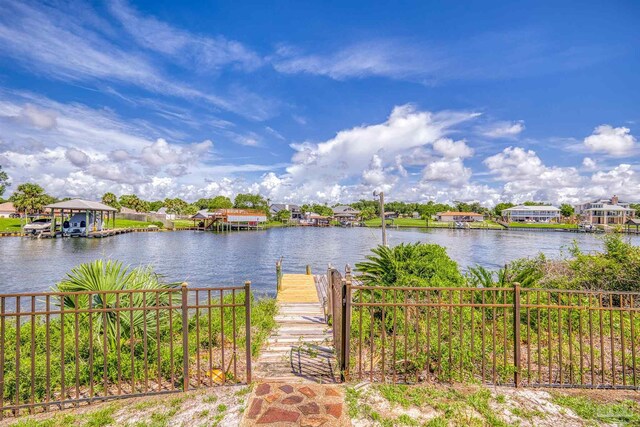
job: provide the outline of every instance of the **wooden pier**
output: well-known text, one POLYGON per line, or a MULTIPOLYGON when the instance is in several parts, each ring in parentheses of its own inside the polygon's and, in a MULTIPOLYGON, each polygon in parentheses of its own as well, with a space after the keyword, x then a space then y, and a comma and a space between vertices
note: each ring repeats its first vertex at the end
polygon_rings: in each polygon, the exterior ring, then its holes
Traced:
POLYGON ((261 380, 295 382, 334 383, 339 377, 336 367, 333 348, 331 327, 327 324, 317 289, 314 276, 310 274, 283 274, 277 296, 279 312, 275 319, 279 325, 269 338, 256 363, 255 377, 261 380))

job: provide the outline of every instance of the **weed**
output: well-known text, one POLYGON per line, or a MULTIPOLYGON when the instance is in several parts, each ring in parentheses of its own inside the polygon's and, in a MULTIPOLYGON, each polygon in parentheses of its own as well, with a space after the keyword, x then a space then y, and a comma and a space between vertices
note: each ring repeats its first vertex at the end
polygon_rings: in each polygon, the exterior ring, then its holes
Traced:
POLYGON ((569 408, 579 416, 586 420, 595 420, 600 422, 615 423, 623 423, 627 425, 640 425, 640 403, 629 400, 625 400, 620 402, 608 403, 600 403, 592 400, 585 396, 576 396, 554 395, 553 402, 559 405, 569 408))

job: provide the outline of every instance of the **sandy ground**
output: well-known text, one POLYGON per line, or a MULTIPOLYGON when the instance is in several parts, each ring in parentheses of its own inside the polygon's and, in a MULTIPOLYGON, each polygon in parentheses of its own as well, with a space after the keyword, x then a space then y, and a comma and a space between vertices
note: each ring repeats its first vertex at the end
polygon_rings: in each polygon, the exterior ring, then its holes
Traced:
POLYGON ((108 411, 113 421, 102 425, 125 426, 152 426, 156 427, 169 426, 234 426, 239 425, 250 390, 249 386, 225 386, 208 388, 190 392, 119 400, 91 405, 78 408, 39 414, 30 416, 24 416, 19 419, 9 418, 0 422, 0 426, 23 425, 37 425, 38 421, 50 420, 52 426, 72 425, 77 426, 83 425, 92 415, 104 410, 108 411))

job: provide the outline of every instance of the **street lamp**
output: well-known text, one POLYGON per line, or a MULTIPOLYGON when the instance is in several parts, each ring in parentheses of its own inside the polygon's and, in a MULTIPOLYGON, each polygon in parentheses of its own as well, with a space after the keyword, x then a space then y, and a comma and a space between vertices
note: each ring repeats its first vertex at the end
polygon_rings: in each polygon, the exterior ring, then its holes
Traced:
POLYGON ((386 226, 384 206, 384 194, 385 193, 381 192, 374 191, 373 196, 378 198, 379 199, 380 209, 381 223, 382 235, 382 245, 386 247, 387 245, 386 226))

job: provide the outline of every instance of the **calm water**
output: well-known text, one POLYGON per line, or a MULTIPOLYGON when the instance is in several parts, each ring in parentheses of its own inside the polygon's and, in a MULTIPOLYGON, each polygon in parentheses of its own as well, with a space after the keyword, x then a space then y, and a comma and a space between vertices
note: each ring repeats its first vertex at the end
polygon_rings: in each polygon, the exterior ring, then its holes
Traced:
MULTIPOLYGON (((159 233, 132 233, 101 239, 48 239, 0 238, 0 292, 31 291, 46 291, 64 276, 75 265, 102 257, 116 259, 132 265, 150 264, 169 281, 186 281, 190 284, 204 286, 237 285, 251 279, 255 289, 269 293, 275 292, 275 261, 283 256, 285 272, 303 272, 306 264, 310 264, 315 272, 325 271, 329 262, 341 268, 347 263, 353 264, 361 259, 380 242, 380 229, 306 228, 301 227, 250 232, 237 232, 221 234, 188 231, 159 233)), ((463 268, 477 264, 495 268, 517 258, 535 255, 540 252, 552 257, 560 257, 575 238, 582 250, 600 250, 601 238, 597 235, 562 232, 467 230, 428 230, 406 229, 389 231, 389 243, 393 245, 403 242, 431 242, 445 246, 450 254, 463 268)), ((633 244, 640 244, 640 236, 631 236, 633 244)))

